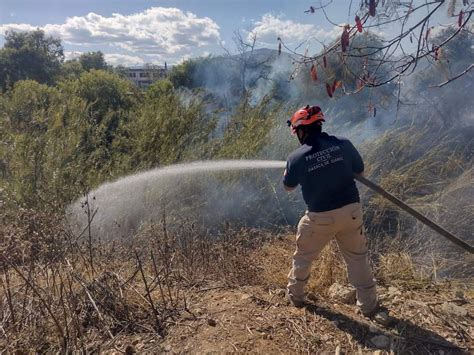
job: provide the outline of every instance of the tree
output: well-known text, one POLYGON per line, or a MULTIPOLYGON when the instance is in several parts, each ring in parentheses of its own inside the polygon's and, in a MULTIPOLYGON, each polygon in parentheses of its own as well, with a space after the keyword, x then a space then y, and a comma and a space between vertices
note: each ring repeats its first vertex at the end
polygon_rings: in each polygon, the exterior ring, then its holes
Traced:
POLYGON ((255 158, 268 143, 268 137, 271 131, 270 126, 281 117, 280 105, 273 103, 270 97, 265 97, 255 106, 250 103, 250 94, 248 93, 242 100, 240 105, 236 109, 229 122, 226 128, 222 139, 218 147, 217 158, 230 158, 234 159, 251 158, 255 158))
POLYGON ((89 186, 105 176, 109 177, 114 173, 123 173, 126 169, 121 170, 114 165, 120 158, 121 145, 116 140, 121 137, 121 127, 127 125, 133 110, 139 99, 138 89, 130 81, 123 79, 112 73, 106 71, 93 69, 88 72, 84 72, 78 79, 61 82, 58 86, 64 97, 76 98, 85 104, 85 112, 79 124, 82 128, 75 153, 75 160, 80 163, 82 171, 89 186))
POLYGON ((76 95, 86 100, 90 107, 91 116, 97 124, 101 124, 112 112, 116 112, 124 110, 128 110, 134 105, 136 96, 136 88, 130 81, 123 79, 112 73, 92 69, 91 71, 83 73, 78 80, 73 83, 76 95))
POLYGON ((167 79, 164 79, 156 81, 151 85, 150 85, 146 93, 146 97, 151 100, 155 99, 159 99, 161 96, 166 95, 173 93, 174 89, 173 85, 171 81, 167 79))
POLYGON ((63 49, 60 38, 46 37, 42 30, 27 32, 21 32, 8 31, 5 35, 5 42, 4 46, 0 51, 0 85, 3 92, 17 81, 27 79, 36 81, 40 83, 51 84, 54 82, 60 72, 62 63, 64 59, 63 49))
POLYGON ((14 177, 13 188, 20 200, 34 200, 44 181, 44 159, 46 152, 47 132, 51 117, 54 112, 52 102, 55 101, 56 90, 47 86, 34 81, 18 81, 9 93, 2 98, 1 120, 5 123, 2 139, 6 144, 5 160, 9 162, 9 166, 14 177))
POLYGON ((74 59, 75 60, 69 60, 65 62, 62 66, 61 71, 61 77, 67 80, 76 79, 80 77, 80 76, 84 71, 84 70, 81 64, 78 60, 74 59))
MULTIPOLYGON (((472 105, 466 104, 470 99, 464 94, 472 92, 474 72, 465 69, 472 68, 474 61, 474 49, 472 45, 472 35, 465 33, 461 33, 446 44, 438 54, 438 58, 427 63, 427 69, 415 74, 404 89, 401 99, 403 103, 408 105, 407 111, 411 110, 414 105, 428 117, 435 117, 446 129, 457 126, 463 126, 471 118, 472 105), (458 75, 463 76, 462 80, 456 80, 458 75)), ((448 27, 432 38, 434 43, 442 43, 453 34, 454 30, 448 27)))
POLYGON ((240 31, 235 31, 233 39, 237 54, 232 54, 226 49, 227 58, 231 60, 237 64, 239 72, 240 97, 243 99, 247 93, 249 88, 255 86, 256 82, 261 79, 267 79, 268 69, 265 65, 270 61, 270 56, 265 56, 259 59, 255 54, 255 50, 257 39, 257 33, 253 32, 249 33, 248 38, 245 40, 240 31))
POLYGON ((101 51, 98 51, 94 52, 89 52, 81 54, 78 60, 84 70, 89 71, 93 69, 99 70, 103 70, 107 69, 107 63, 105 62, 104 55, 101 51))
MULTIPOLYGON (((281 37, 278 44, 283 46, 291 53, 296 64, 296 68, 302 64, 307 63, 323 66, 323 62, 331 55, 337 56, 342 64, 346 66, 350 58, 368 59, 369 57, 378 56, 375 60, 367 60, 362 69, 351 73, 354 79, 359 81, 362 87, 377 87, 394 83, 400 84, 405 78, 415 72, 421 60, 428 60, 437 61, 439 54, 449 43, 452 39, 461 34, 473 36, 468 24, 474 11, 468 1, 450 0, 423 1, 373 0, 361 0, 359 7, 352 7, 350 1, 349 10, 350 16, 354 16, 354 22, 350 24, 340 25, 331 20, 328 16, 326 9, 333 2, 330 0, 323 5, 321 1, 319 6, 311 6, 307 13, 322 12, 328 22, 340 28, 341 34, 340 38, 329 45, 323 44, 324 50, 313 56, 298 53, 287 46, 281 37), (360 46, 355 43, 354 39, 362 35, 363 31, 369 31, 391 23, 400 23, 399 32, 386 38, 376 46, 360 46), (443 11, 447 11, 449 16, 453 17, 452 34, 443 41, 435 43, 432 39, 432 28, 430 21, 437 17, 443 11)), ((462 73, 466 73, 474 66, 470 65, 462 73)), ((356 90, 344 92, 350 95, 361 88, 356 90)), ((453 79, 460 77, 454 74, 453 79)))
POLYGON ((210 135, 215 129, 215 119, 204 112, 202 102, 195 98, 185 105, 178 93, 174 90, 170 81, 165 79, 156 81, 148 89, 144 99, 137 111, 137 117, 128 126, 128 134, 131 138, 129 144, 132 151, 131 164, 134 168, 148 168, 175 163, 179 161, 193 160, 205 157, 210 148, 208 144, 210 135))
MULTIPOLYGON (((302 102, 309 102, 315 100, 324 107, 328 107, 333 97, 339 100, 333 109, 331 122, 336 123, 350 121, 354 123, 362 121, 369 117, 375 117, 379 109, 388 109, 397 86, 393 83, 385 85, 375 90, 365 89, 364 83, 357 74, 366 71, 368 63, 380 60, 381 53, 371 53, 369 49, 379 46, 383 41, 382 37, 366 31, 364 34, 353 39, 352 47, 347 49, 348 56, 342 60, 339 54, 335 52, 331 52, 326 55, 322 64, 317 67, 317 77, 309 75, 315 63, 303 63, 299 65, 293 82, 298 86, 302 102), (367 56, 351 56, 351 54, 361 54, 367 56)), ((383 62, 378 70, 381 75, 390 70, 383 62)), ((363 74, 362 79, 367 80, 367 74, 363 74)))
POLYGON ((169 74, 169 79, 173 84, 176 88, 181 86, 189 88, 193 88, 193 77, 199 64, 203 61, 199 59, 189 59, 184 61, 180 64, 174 66, 171 70, 169 74))

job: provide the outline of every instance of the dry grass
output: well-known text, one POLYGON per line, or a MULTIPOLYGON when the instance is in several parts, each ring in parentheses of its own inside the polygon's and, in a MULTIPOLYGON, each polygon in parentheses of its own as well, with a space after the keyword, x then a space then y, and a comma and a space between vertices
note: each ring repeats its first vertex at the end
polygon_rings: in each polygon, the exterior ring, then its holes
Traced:
POLYGON ((250 251, 260 245, 267 236, 262 232, 245 230, 226 230, 217 235, 209 236, 195 230, 193 226, 183 226, 170 233, 164 221, 158 226, 151 226, 129 241, 118 241, 105 245, 95 242, 90 247, 87 234, 80 236, 74 235, 60 223, 52 224, 46 223, 43 214, 19 210, 20 223, 13 223, 2 229, 1 239, 3 247, 1 257, 2 271, 0 293, 2 301, 0 327, 3 334, 0 340, 1 348, 11 351, 15 350, 49 352, 89 351, 105 346, 112 349, 117 335, 149 332, 165 338, 168 329, 182 314, 191 313, 187 305, 187 294, 205 286, 211 281, 219 280, 222 285, 256 284, 260 282, 260 275, 256 264, 250 259, 250 251), (49 237, 53 230, 55 238, 56 243, 49 237))
POLYGON ((377 275, 379 280, 387 284, 391 283, 395 280, 411 281, 416 279, 416 273, 414 264, 412 259, 409 254, 404 252, 400 253, 394 253, 385 255, 381 255, 378 264, 377 275))
MULTIPOLYGON (((294 235, 287 233, 279 236, 276 240, 269 243, 265 243, 262 248, 255 251, 255 259, 258 259, 258 263, 261 271, 262 285, 269 288, 285 288, 287 283, 287 277, 291 266, 292 254, 294 250, 294 235)), ((335 241, 331 241, 323 250, 313 264, 312 274, 307 287, 308 292, 315 294, 325 295, 329 286, 336 282, 341 283, 347 283, 347 277, 344 263, 335 241)))
MULTIPOLYGON (((343 305, 334 310, 334 301, 325 302, 328 287, 335 282, 346 283, 345 268, 335 243, 330 243, 313 265, 313 275, 308 288, 325 306, 326 311, 309 311, 303 315, 285 306, 278 290, 284 288, 294 246, 294 237, 290 231, 277 235, 256 230, 228 230, 210 235, 198 230, 192 225, 184 224, 170 232, 165 220, 160 225, 152 225, 131 240, 118 240, 108 245, 94 244, 91 260, 86 236, 78 239, 60 225, 54 228, 64 241, 54 249, 57 253, 55 260, 47 261, 34 247, 35 253, 17 258, 15 254, 2 253, 3 266, 1 280, 0 347, 7 351, 40 352, 90 352, 102 350, 123 352, 126 347, 162 351, 167 343, 192 351, 196 342, 204 352, 213 349, 213 339, 228 339, 233 346, 218 348, 223 351, 248 350, 269 350, 316 351, 323 348, 330 349, 344 343, 345 332, 351 333, 351 350, 372 346, 362 338, 369 326, 352 320, 354 309, 343 305), (246 343, 247 337, 265 333, 276 338, 272 347, 266 342, 246 343), (334 319, 343 319, 351 326, 343 331, 333 326, 334 319), (216 334, 209 326, 210 319, 217 322, 216 334), (255 325, 241 333, 241 325, 246 323, 255 325), (235 345, 240 338, 245 345, 235 345), (200 338, 195 338, 196 332, 200 332, 200 338)), ((395 254, 381 255, 375 262, 378 277, 382 284, 413 287, 413 280, 423 280, 423 290, 431 284, 430 280, 419 276, 417 266, 407 253, 401 251, 395 254)), ((34 228, 29 231, 36 235, 48 235, 35 232, 34 228)), ((11 234, 3 234, 3 238, 9 238, 11 234)))
MULTIPOLYGON (((446 130, 432 125, 424 127, 405 127, 397 131, 391 131, 371 142, 363 150, 367 161, 369 177, 390 192, 469 243, 473 243, 472 231, 474 226, 472 198, 474 197, 474 189, 472 184, 473 140, 461 130, 446 130)), ((363 188, 366 226, 371 250, 375 254, 403 253, 416 260, 418 265, 426 265, 420 270, 425 278, 460 277, 473 277, 474 258, 461 250, 410 216, 396 208, 386 200, 363 188)))
POLYGON ((335 282, 342 284, 348 283, 347 276, 344 262, 340 253, 336 242, 333 239, 322 251, 313 268, 314 281, 312 281, 309 285, 310 290, 317 294, 326 294, 328 288, 335 282))

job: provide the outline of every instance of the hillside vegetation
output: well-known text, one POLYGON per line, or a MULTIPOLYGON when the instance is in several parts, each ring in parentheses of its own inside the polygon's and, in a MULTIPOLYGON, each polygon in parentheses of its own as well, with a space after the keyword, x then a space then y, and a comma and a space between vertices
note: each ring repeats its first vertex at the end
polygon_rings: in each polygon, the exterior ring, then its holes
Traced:
MULTIPOLYGON (((160 351, 363 352, 375 350, 418 353, 463 353, 473 349, 472 316, 472 282, 474 259, 370 191, 361 188, 365 209, 365 224, 383 303, 393 312, 394 324, 382 328, 357 315, 352 300, 343 300, 329 287, 347 283, 343 265, 333 244, 326 249, 316 265, 311 288, 312 305, 299 311, 286 306, 282 293, 293 247, 294 226, 304 207, 299 197, 281 192, 280 173, 257 172, 210 175, 208 180, 175 180, 167 198, 171 201, 153 222, 137 216, 138 225, 105 241, 94 232, 93 190, 102 184, 126 175, 176 163, 223 159, 284 159, 298 144, 285 125, 290 113, 304 104, 321 105, 327 117, 326 131, 352 138, 367 163, 367 176, 470 243, 474 243, 473 174, 474 115, 469 93, 473 88, 472 72, 442 88, 429 88, 444 80, 445 71, 456 71, 474 60, 470 36, 460 35, 442 52, 450 61, 423 67, 403 84, 401 94, 396 84, 377 89, 366 88, 354 96, 338 93, 329 99, 323 85, 314 83, 303 64, 292 81, 287 81, 289 58, 267 50, 258 51, 243 68, 238 58, 216 57, 193 59, 174 67, 166 78, 141 91, 122 76, 123 68, 109 68, 100 52, 87 54, 77 60, 64 61, 61 42, 38 31, 9 34, 0 53, 0 272, 0 348, 10 352, 111 352, 160 351), (66 220, 67 207, 78 200, 86 221, 77 231, 66 220)), ((320 82, 343 76, 348 86, 357 84, 338 65, 337 58, 328 58, 328 70, 320 74, 320 82)), ((150 208, 158 208, 164 201, 150 199, 150 208)), ((379 41, 372 34, 363 41, 379 41)), ((449 35, 449 28, 437 40, 449 35)))

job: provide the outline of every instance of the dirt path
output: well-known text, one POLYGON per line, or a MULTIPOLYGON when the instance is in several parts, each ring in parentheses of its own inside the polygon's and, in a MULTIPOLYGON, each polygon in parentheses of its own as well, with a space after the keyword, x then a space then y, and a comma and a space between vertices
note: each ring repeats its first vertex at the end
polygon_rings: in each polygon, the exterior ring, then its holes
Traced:
POLYGON ((398 296, 400 290, 380 288, 385 304, 391 304, 391 313, 396 319, 391 327, 383 327, 358 315, 355 305, 349 305, 323 300, 311 301, 306 308, 299 309, 288 306, 280 290, 270 291, 257 287, 243 287, 236 289, 216 289, 203 291, 194 300, 193 314, 197 317, 190 316, 179 321, 172 329, 162 348, 170 351, 213 352, 251 351, 271 353, 337 351, 345 352, 385 350, 394 352, 431 353, 463 353, 473 349, 473 331, 471 314, 473 310, 472 304, 461 306, 455 310, 465 310, 469 314, 445 314, 450 311, 442 304, 463 304, 461 300, 453 301, 450 293, 437 289, 413 292, 407 291, 403 299, 398 296))

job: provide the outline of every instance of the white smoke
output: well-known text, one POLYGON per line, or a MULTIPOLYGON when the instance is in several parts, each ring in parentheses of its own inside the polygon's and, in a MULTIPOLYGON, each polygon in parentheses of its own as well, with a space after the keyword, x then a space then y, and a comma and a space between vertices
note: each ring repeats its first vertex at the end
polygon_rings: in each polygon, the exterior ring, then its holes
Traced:
MULTIPOLYGON (((264 204, 253 205, 257 200, 267 198, 265 193, 261 191, 263 183, 257 182, 267 170, 278 170, 277 174, 269 174, 263 184, 278 184, 285 165, 284 161, 242 160, 232 161, 202 161, 159 168, 128 176, 103 184, 88 194, 89 206, 85 205, 86 199, 82 197, 68 207, 69 219, 75 230, 80 232, 87 224, 87 208, 93 216, 92 224, 93 235, 101 239, 112 239, 124 236, 131 236, 141 227, 151 223, 159 223, 164 214, 169 218, 194 218, 206 221, 208 226, 224 223, 226 220, 235 222, 242 218, 258 220, 258 216, 274 213, 274 205, 266 212, 264 204), (240 175, 234 180, 230 171, 259 170, 259 175, 240 175), (247 210, 254 211, 254 215, 241 212, 247 210)), ((280 198, 275 195, 273 204, 280 198)))

